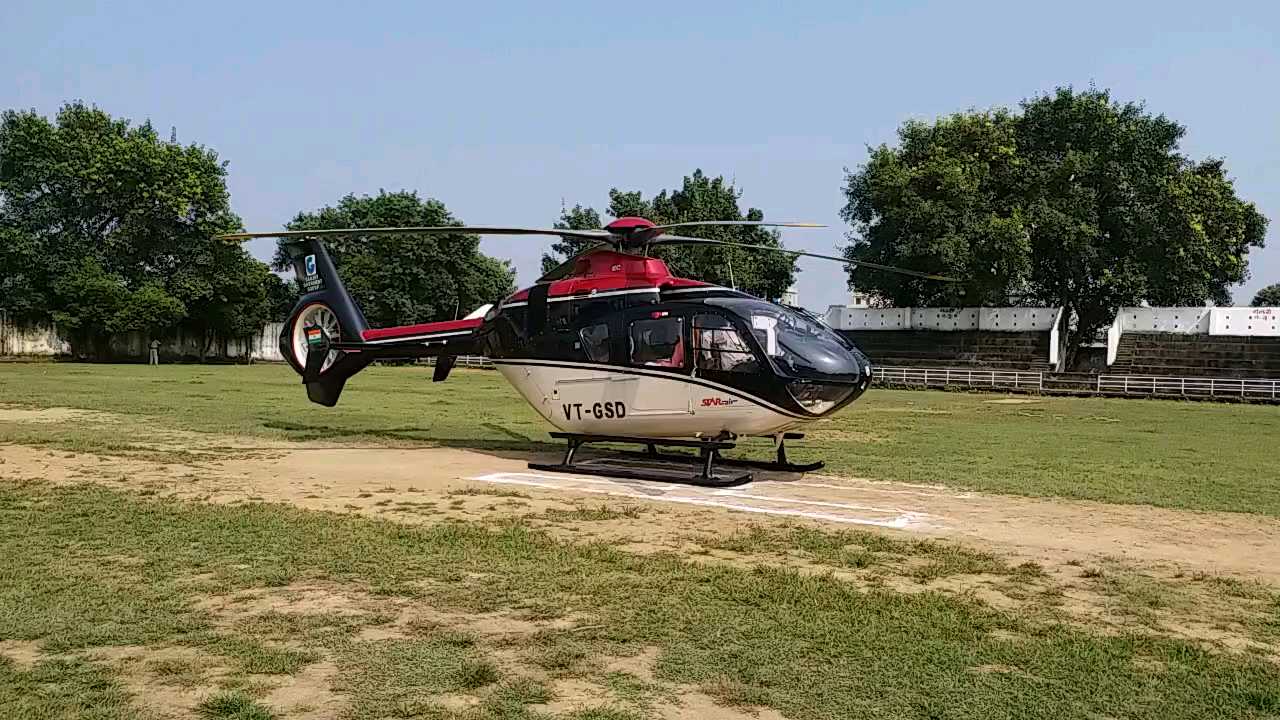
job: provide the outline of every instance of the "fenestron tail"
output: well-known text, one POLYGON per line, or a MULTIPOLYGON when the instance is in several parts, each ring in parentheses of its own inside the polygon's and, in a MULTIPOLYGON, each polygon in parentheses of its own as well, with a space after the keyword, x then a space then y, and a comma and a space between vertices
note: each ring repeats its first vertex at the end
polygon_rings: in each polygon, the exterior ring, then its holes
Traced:
MULTIPOLYGON (((280 337, 280 350, 292 367, 301 375, 311 401, 326 406, 335 406, 348 379, 377 359, 401 359, 438 356, 444 359, 475 352, 475 331, 484 323, 482 318, 476 318, 370 330, 362 312, 345 288, 322 242, 314 238, 301 238, 284 245, 303 294, 291 312, 280 337)), ((434 380, 445 380, 453 362, 446 361, 437 367, 434 380)))

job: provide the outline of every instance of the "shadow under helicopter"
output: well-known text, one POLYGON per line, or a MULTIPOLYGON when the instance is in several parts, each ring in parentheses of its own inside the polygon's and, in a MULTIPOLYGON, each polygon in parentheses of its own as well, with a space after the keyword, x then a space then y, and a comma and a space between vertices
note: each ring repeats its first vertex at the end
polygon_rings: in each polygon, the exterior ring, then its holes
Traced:
MULTIPOLYGON (((288 439, 300 442, 362 438, 423 444, 418 447, 400 448, 405 450, 443 448, 467 450, 499 458, 529 463, 552 464, 562 459, 565 445, 559 441, 531 439, 507 427, 485 422, 481 427, 506 438, 460 438, 434 436, 430 429, 411 426, 375 426, 311 424, 273 419, 260 421, 265 428, 286 431, 288 439)), ((579 463, 589 466, 607 463, 625 466, 640 462, 635 452, 619 444, 601 443, 597 445, 585 445, 578 451, 579 463)), ((643 463, 668 470, 675 476, 688 473, 699 461, 694 452, 669 449, 658 459, 644 459, 643 463)), ((743 438, 740 446, 722 455, 728 460, 767 456, 773 452, 772 441, 761 438, 743 438)), ((806 473, 753 469, 752 481, 786 482, 800 480, 806 473)), ((386 450, 387 446, 344 443, 339 445, 310 445, 293 450, 386 450)), ((644 487, 654 488, 655 495, 662 481, 618 477, 613 480, 645 492, 644 487)), ((788 446, 790 452, 796 447, 788 446)))

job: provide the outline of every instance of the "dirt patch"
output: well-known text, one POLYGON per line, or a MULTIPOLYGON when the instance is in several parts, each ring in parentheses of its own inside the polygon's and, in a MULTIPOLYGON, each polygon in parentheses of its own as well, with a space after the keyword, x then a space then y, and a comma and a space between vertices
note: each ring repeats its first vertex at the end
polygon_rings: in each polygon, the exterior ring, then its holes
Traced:
POLYGON ((44 657, 39 648, 39 642, 35 641, 9 640, 0 641, 0 656, 12 661, 19 670, 29 670, 44 657))
POLYGON ((660 717, 671 720, 682 720, 686 718, 705 718, 709 720, 785 720, 784 716, 772 708, 755 706, 730 707, 719 704, 711 697, 701 692, 689 691, 680 694, 674 703, 663 703, 656 708, 660 717))
POLYGON ((1010 405, 1033 404, 1043 402, 1042 400, 1029 398, 1002 398, 983 401, 984 404, 1010 405))
POLYGON ((461 489, 486 487, 466 478, 526 472, 525 461, 458 449, 316 448, 295 445, 264 457, 178 464, 78 455, 73 457, 25 446, 5 446, 0 478, 41 478, 60 483, 88 481, 216 502, 262 501, 287 503, 310 509, 360 513, 408 522, 438 522, 451 518, 498 521, 545 515, 548 510, 621 502, 642 506, 638 516, 597 523, 545 523, 548 528, 564 537, 640 543, 652 551, 681 551, 689 534, 724 535, 780 509, 810 508, 809 519, 790 514, 785 519, 832 526, 833 504, 854 508, 872 520, 902 518, 915 535, 953 538, 1054 566, 1109 556, 1280 583, 1280 558, 1269 550, 1280 545, 1280 523, 1272 518, 1235 513, 1195 512, 1081 501, 1060 501, 959 492, 944 488, 811 475, 800 480, 765 477, 743 489, 719 494, 715 501, 689 508, 662 502, 672 494, 688 495, 689 487, 628 483, 605 485, 593 480, 574 485, 573 475, 554 487, 511 486, 528 499, 475 494, 449 495, 461 489), (627 493, 621 501, 611 495, 627 493))
POLYGON ((552 699, 546 703, 531 705, 530 710, 558 715, 604 707, 614 704, 608 690, 601 686, 578 678, 568 678, 554 681, 551 685, 552 699))
POLYGON ((45 424, 49 423, 80 422, 112 423, 119 422, 119 416, 108 413, 71 408, 54 408, 32 409, 13 407, 0 407, 0 422, 33 423, 45 424))
POLYGON ((343 697, 333 692, 331 687, 338 674, 338 667, 333 662, 321 661, 306 666, 298 673, 286 679, 266 695, 265 702, 274 710, 283 716, 295 719, 320 720, 337 717, 345 703, 343 697))
POLYGON ((218 681, 227 676, 228 670, 217 657, 193 648, 181 647, 160 647, 119 646, 92 649, 85 654, 94 661, 112 666, 118 670, 120 681, 134 697, 136 703, 162 718, 191 717, 197 704, 209 694, 216 691, 218 681))
POLYGON ((231 619, 270 612, 297 614, 345 614, 354 615, 375 612, 385 607, 389 600, 353 591, 330 584, 295 584, 282 587, 249 590, 227 595, 213 595, 196 602, 196 608, 208 611, 219 617, 231 619))
POLYGON ((604 664, 604 672, 615 672, 626 673, 646 682, 654 682, 654 669, 660 653, 660 649, 655 647, 648 647, 635 655, 628 657, 616 658, 604 664))

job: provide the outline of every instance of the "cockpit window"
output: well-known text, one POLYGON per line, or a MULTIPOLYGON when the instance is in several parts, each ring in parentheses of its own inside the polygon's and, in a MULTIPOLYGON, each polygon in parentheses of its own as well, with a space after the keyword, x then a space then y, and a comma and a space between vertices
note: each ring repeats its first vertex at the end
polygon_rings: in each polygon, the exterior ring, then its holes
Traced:
POLYGON ((580 347, 591 362, 609 362, 609 338, 608 325, 603 323, 586 327, 580 330, 580 347))
POLYGON ((685 367, 683 333, 683 320, 677 317, 662 317, 653 319, 637 320, 630 325, 630 346, 632 363, 638 365, 681 368, 685 367))
POLYGON ((712 314, 701 314, 694 317, 692 326, 695 350, 696 369, 703 370, 754 373, 759 372, 760 368, 756 357, 731 323, 721 316, 712 314))

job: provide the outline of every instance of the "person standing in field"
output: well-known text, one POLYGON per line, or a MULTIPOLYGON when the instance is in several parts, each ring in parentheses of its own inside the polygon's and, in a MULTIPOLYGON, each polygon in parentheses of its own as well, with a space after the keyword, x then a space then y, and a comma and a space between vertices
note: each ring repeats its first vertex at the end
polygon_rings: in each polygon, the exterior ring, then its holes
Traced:
POLYGON ((158 340, 154 339, 149 343, 149 365, 158 365, 158 351, 160 344, 158 340))

